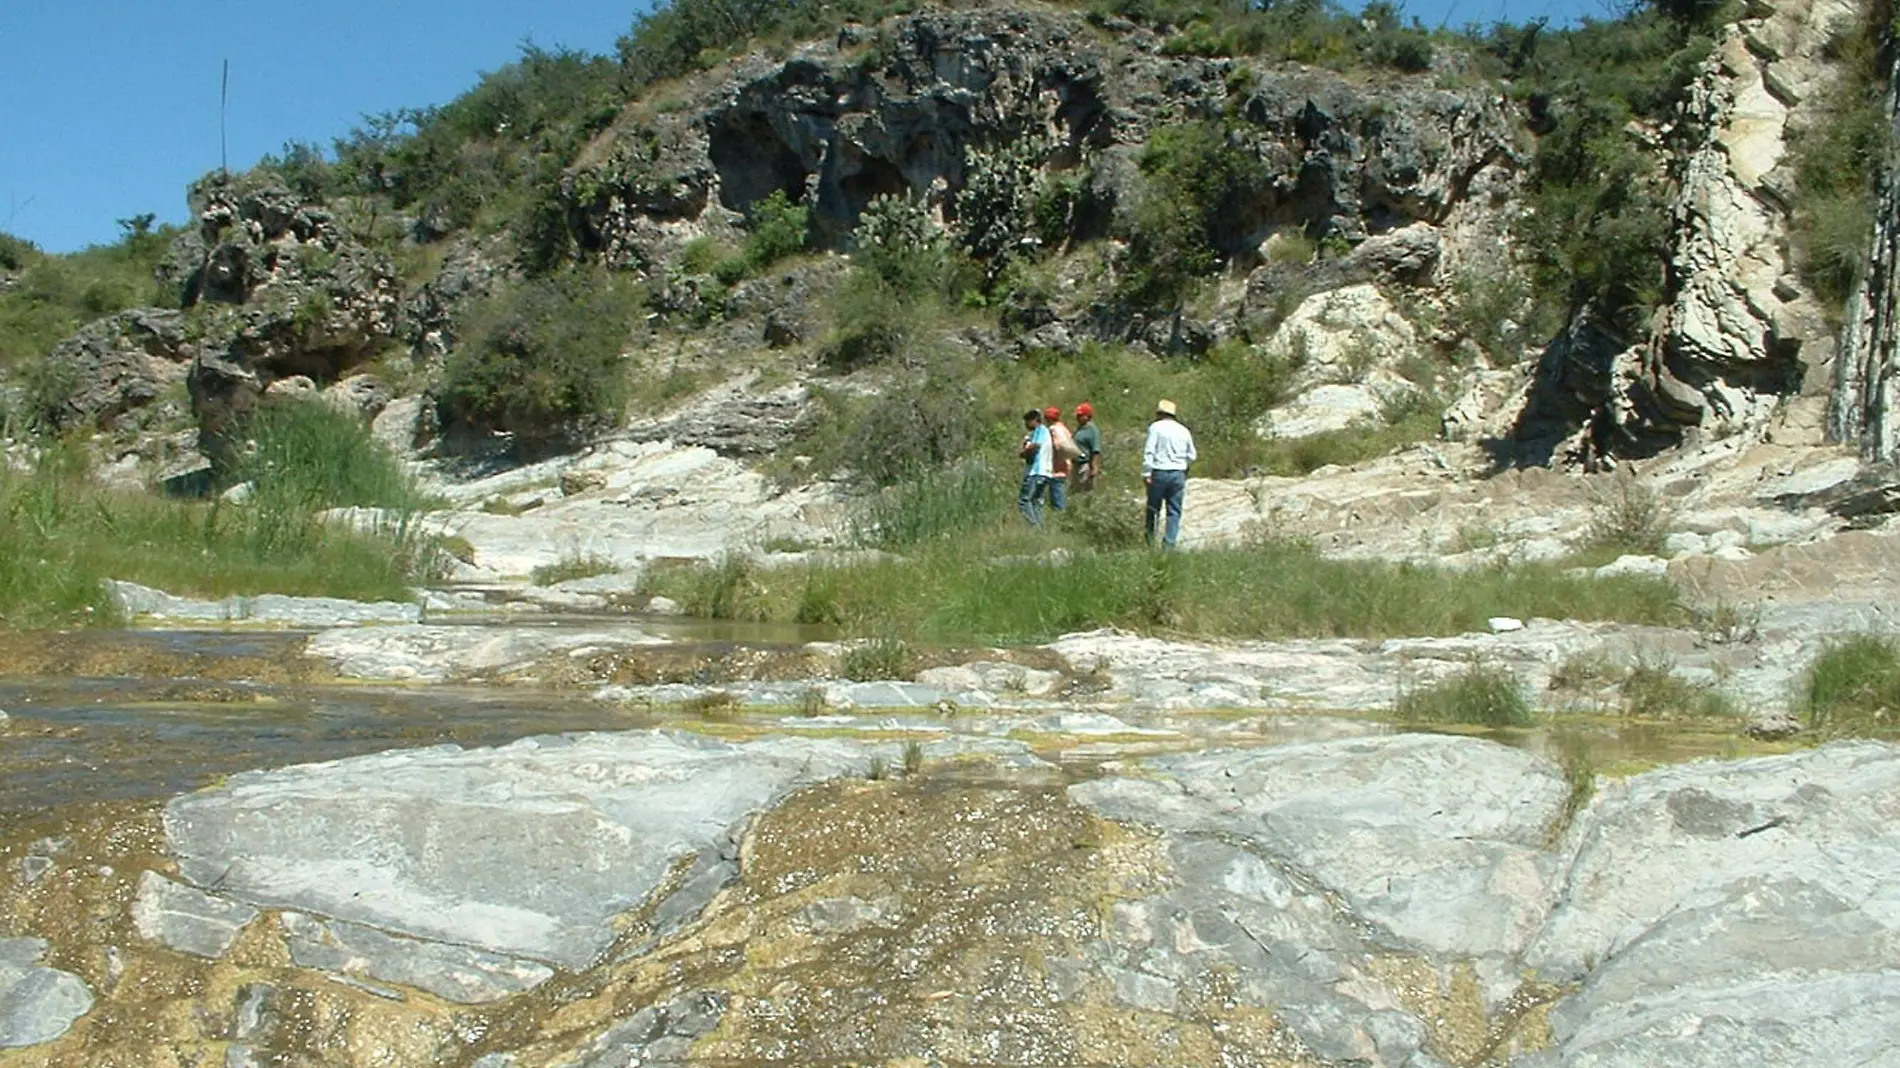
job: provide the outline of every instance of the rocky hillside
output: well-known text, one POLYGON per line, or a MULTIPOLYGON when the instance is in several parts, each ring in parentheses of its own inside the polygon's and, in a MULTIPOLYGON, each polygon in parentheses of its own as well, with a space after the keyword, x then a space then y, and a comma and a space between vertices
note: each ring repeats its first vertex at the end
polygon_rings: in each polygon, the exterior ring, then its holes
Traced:
MULTIPOLYGON (((176 236, 157 273, 166 308, 136 308, 96 321, 16 373, 16 404, 46 427, 119 429, 114 452, 175 468, 183 380, 204 456, 222 465, 258 399, 276 390, 338 387, 370 418, 403 393, 383 431, 405 448, 545 455, 627 426, 755 459, 783 451, 877 478, 848 446, 859 422, 912 412, 919 386, 984 379, 926 463, 949 461, 1020 407, 1010 366, 1122 352, 1225 382, 1196 414, 1234 441, 1215 473, 1297 473, 1310 465, 1285 439, 1404 423, 1383 445, 1439 435, 1480 443, 1498 463, 1597 467, 1718 440, 1856 445, 1872 460, 1891 458, 1890 233, 1868 229, 1839 289, 1820 280, 1807 171, 1843 110, 1892 80, 1884 14, 1843 0, 1786 0, 1733 13, 1658 9, 1571 30, 1498 27, 1486 35, 1426 34, 1377 11, 1264 26, 1189 9, 948 8, 851 23, 709 64, 654 68, 677 25, 648 19, 624 43, 623 63, 535 50, 446 109, 390 117, 324 153, 299 145, 249 174, 207 176, 190 193, 197 223, 176 236), (1587 73, 1620 48, 1619 94, 1607 102, 1587 73)), ((1889 169, 1863 145, 1856 157, 1866 195, 1889 169)))

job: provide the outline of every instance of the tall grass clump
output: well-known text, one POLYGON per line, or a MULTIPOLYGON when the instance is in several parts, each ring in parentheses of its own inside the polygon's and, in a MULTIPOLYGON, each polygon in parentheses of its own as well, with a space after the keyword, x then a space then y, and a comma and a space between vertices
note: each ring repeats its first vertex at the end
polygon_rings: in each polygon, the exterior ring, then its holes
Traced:
POLYGON ((1617 685, 1624 715, 1640 719, 1699 718, 1733 718, 1738 713, 1732 701, 1716 688, 1685 679, 1675 673, 1674 664, 1666 656, 1641 654, 1628 668, 1617 685))
POLYGON ((1012 488, 1005 477, 985 463, 974 462, 920 474, 911 480, 899 482, 862 500, 848 518, 852 542, 863 547, 897 550, 944 539, 994 523, 1007 509, 1012 488))
POLYGON ((910 647, 900 638, 881 636, 854 645, 845 651, 840 662, 840 672, 845 678, 859 681, 908 680, 914 673, 914 661, 910 647))
POLYGON ((0 602, 0 625, 32 627, 111 622, 114 612, 104 592, 105 578, 128 580, 182 594, 213 598, 266 592, 376 600, 404 599, 434 558, 434 544, 400 519, 380 531, 361 531, 319 521, 300 495, 293 507, 265 495, 244 506, 176 501, 144 492, 104 487, 92 480, 82 448, 58 442, 45 447, 30 470, 0 468, 0 602))
POLYGON ((352 506, 410 509, 428 503, 410 473, 388 448, 376 440, 359 418, 328 403, 312 400, 290 400, 267 405, 256 412, 247 426, 254 448, 239 465, 242 477, 255 483, 258 496, 277 499, 313 510, 352 506))
POLYGON ((554 563, 533 568, 530 575, 533 584, 539 586, 551 586, 563 582, 615 573, 618 569, 612 560, 598 554, 573 550, 566 552, 554 563))
POLYGON ((1529 725, 1536 715, 1524 695, 1521 680, 1510 670, 1474 662, 1452 676, 1416 689, 1404 690, 1393 707, 1396 717, 1407 722, 1478 725, 1499 727, 1529 725))
POLYGON ((1900 640, 1860 634, 1830 646, 1815 661, 1808 671, 1804 704, 1808 727, 1818 733, 1831 736, 1893 736, 1900 727, 1900 640))

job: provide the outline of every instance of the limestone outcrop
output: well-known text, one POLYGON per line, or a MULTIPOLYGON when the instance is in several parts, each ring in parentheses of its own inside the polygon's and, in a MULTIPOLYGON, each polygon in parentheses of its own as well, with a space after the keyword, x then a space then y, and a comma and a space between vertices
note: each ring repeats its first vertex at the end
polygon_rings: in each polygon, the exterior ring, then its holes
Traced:
POLYGON ((1780 0, 1751 6, 1745 17, 1725 27, 1691 87, 1679 122, 1691 139, 1679 163, 1668 274, 1668 297, 1648 338, 1622 339, 1604 333, 1586 308, 1547 351, 1537 389, 1520 422, 1522 436, 1541 443, 1530 456, 1591 464, 1606 453, 1648 455, 1679 444, 1736 436, 1816 445, 1828 437, 1831 405, 1837 441, 1866 421, 1830 399, 1839 390, 1836 363, 1836 339, 1830 316, 1800 278, 1788 235, 1794 178, 1789 145, 1805 125, 1821 120, 1816 105, 1836 75, 1825 57, 1831 33, 1854 20, 1858 8, 1848 0, 1780 0), (1567 439, 1550 445, 1549 434, 1567 439))
MULTIPOLYGON (((1462 204, 1481 171, 1516 160, 1509 120, 1500 99, 1483 90, 1449 91, 1400 80, 1372 87, 1322 71, 1290 68, 1243 72, 1236 62, 1158 54, 1149 31, 1126 26, 1105 31, 1077 17, 1041 11, 982 10, 921 13, 869 31, 852 29, 777 64, 751 56, 668 114, 635 108, 591 147, 566 189, 586 223, 582 239, 617 262, 646 266, 723 213, 742 212, 775 191, 806 199, 820 245, 844 247, 861 211, 879 194, 916 195, 954 227, 971 152, 1014 143, 1047 144, 1045 167, 1075 177, 1087 192, 1066 241, 1103 236, 1113 216, 1129 211, 1143 181, 1135 160, 1153 130, 1174 122, 1233 114, 1231 129, 1267 172, 1260 195, 1212 235, 1223 253, 1247 260, 1274 232, 1301 230, 1352 245, 1419 223, 1442 224, 1462 204)), ((1407 232, 1405 240, 1380 243, 1361 268, 1415 278, 1436 260, 1433 235, 1407 232)))
POLYGON ((275 380, 299 375, 326 386, 400 336, 403 313, 399 286, 389 258, 364 246, 327 210, 268 178, 215 175, 195 185, 191 199, 198 227, 181 238, 172 256, 184 306, 195 311, 202 330, 188 380, 206 451, 216 459, 228 452, 227 434, 275 380))

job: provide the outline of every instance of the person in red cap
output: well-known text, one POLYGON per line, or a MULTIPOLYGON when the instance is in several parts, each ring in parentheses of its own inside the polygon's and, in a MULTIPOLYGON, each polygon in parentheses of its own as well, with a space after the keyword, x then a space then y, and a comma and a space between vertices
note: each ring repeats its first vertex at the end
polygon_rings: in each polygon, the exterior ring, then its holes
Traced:
POLYGON ((1099 473, 1101 450, 1101 437, 1099 427, 1093 422, 1094 410, 1091 403, 1085 402, 1075 407, 1075 416, 1077 427, 1072 436, 1077 450, 1074 466, 1073 488, 1080 492, 1092 491, 1099 473))
POLYGON ((1072 433, 1062 421, 1062 412, 1059 407, 1051 406, 1043 411, 1044 423, 1050 434, 1052 454, 1052 472, 1048 490, 1049 503, 1052 510, 1060 511, 1066 508, 1068 478, 1074 461, 1079 453, 1072 433))

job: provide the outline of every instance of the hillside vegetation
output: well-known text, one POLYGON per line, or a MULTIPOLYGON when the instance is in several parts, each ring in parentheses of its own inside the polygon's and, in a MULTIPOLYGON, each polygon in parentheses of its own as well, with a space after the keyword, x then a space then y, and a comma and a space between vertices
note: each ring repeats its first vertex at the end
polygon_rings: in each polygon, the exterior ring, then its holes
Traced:
MULTIPOLYGON (((328 145, 291 143, 244 175, 209 174, 191 189, 195 224, 177 230, 126 219, 115 245, 52 256, 0 234, 0 417, 16 434, 104 430, 123 448, 154 428, 86 397, 78 368, 125 337, 99 336, 56 357, 55 348, 83 325, 131 307, 172 314, 139 337, 188 367, 190 405, 218 486, 243 480, 279 401, 268 387, 291 378, 319 386, 366 371, 398 393, 423 395, 426 445, 440 456, 527 460, 579 446, 635 417, 658 416, 706 387, 739 379, 760 391, 801 384, 811 400, 783 437, 754 446, 752 458, 786 482, 836 475, 866 489, 917 484, 970 458, 1010 456, 1024 404, 1093 400, 1120 464, 1157 396, 1180 401, 1203 453, 1198 473, 1231 478, 1359 462, 1434 436, 1454 391, 1484 368, 1526 368, 1567 335, 1622 349, 1648 337, 1668 293, 1673 201, 1694 130, 1683 116, 1697 74, 1742 5, 1711 0, 1650 0, 1613 19, 1454 28, 1409 23, 1395 5, 1108 0, 1021 11, 977 4, 675 0, 635 19, 611 56, 533 46, 444 106, 375 115, 328 145), (909 142, 847 174, 823 151, 797 141, 824 110, 877 104, 937 75, 943 34, 1001 30, 1008 47, 982 60, 995 114, 947 120, 937 98, 901 102, 878 116, 909 142), (1287 332, 1309 297, 1373 282, 1417 341, 1398 353, 1354 337, 1337 353, 1287 332), (1262 417, 1317 382, 1367 382, 1378 372, 1378 411, 1343 430, 1276 439, 1262 417), (1412 222, 1444 229, 1446 268, 1392 243, 1412 222)), ((1826 115, 1797 141, 1790 213, 1805 279, 1821 300, 1838 303, 1861 269, 1874 189, 1889 153, 1877 49, 1890 17, 1883 2, 1841 28, 1829 59, 1841 69, 1826 115)), ((133 399, 164 390, 181 405, 182 370, 133 399)), ((1560 412, 1564 434, 1594 417, 1560 412)))

